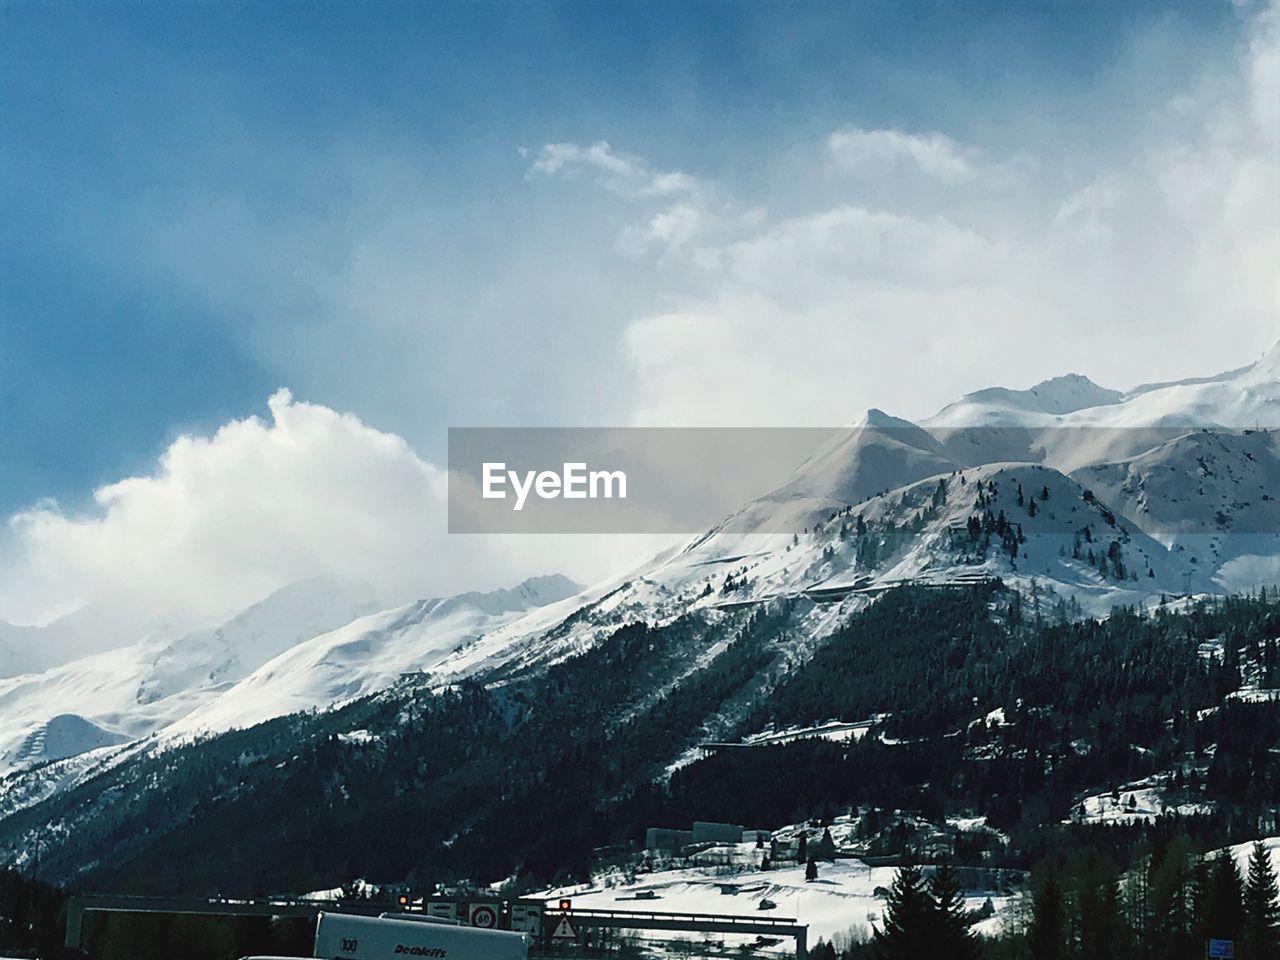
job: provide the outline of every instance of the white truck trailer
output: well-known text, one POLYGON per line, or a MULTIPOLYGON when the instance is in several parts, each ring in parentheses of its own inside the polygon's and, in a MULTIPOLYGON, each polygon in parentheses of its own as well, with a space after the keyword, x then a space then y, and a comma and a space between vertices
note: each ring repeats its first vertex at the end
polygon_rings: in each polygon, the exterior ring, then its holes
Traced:
MULTIPOLYGON (((527 960, 528 943, 526 934, 477 928, 437 922, 422 922, 426 918, 402 919, 391 917, 373 917, 321 912, 317 920, 313 957, 325 960, 411 960, 415 958, 435 958, 439 960, 527 960)), ((243 960, 280 960, 280 958, 250 957, 243 960)))

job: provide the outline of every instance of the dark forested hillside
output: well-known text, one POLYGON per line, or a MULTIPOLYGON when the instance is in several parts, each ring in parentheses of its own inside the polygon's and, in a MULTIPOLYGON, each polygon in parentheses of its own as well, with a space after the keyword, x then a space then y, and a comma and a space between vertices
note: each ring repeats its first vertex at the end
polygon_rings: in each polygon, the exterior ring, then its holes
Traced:
MULTIPOLYGON (((489 881, 512 876, 543 882, 586 873, 595 847, 638 842, 646 826, 720 818, 765 828, 859 808, 873 831, 877 812, 907 808, 933 820, 964 813, 984 813, 1001 838, 956 848, 960 860, 1024 867, 1087 842, 1123 863, 1142 845, 1176 832, 1213 846, 1253 836, 1280 803, 1280 704, 1227 696, 1274 667, 1280 605, 1264 595, 1147 613, 1119 610, 1106 620, 1072 620, 1046 602, 992 585, 974 590, 898 589, 853 617, 800 665, 782 652, 807 648, 794 633, 795 607, 779 604, 730 615, 691 615, 661 627, 636 623, 541 675, 488 688, 474 682, 436 693, 410 683, 331 713, 298 715, 130 761, 76 789, 0 822, 0 842, 10 850, 44 830, 43 872, 83 887, 129 891, 251 894, 331 888, 358 876, 381 882, 489 881), (858 719, 886 713, 867 736, 847 744, 808 739, 785 746, 727 751, 663 771, 699 742, 835 717, 858 719), (1105 826, 1087 821, 1080 800, 1153 775, 1167 777, 1171 811, 1147 825, 1105 826)), ((884 853, 907 853, 908 837, 877 839, 884 853)))

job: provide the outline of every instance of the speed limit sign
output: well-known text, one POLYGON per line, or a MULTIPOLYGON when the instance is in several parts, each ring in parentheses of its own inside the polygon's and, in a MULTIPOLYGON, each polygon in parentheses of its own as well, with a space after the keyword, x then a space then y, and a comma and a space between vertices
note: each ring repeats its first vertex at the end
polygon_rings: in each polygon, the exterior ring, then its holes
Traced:
POLYGON ((496 928, 498 919, 496 907, 490 904, 472 904, 469 914, 469 922, 471 926, 482 928, 496 928))

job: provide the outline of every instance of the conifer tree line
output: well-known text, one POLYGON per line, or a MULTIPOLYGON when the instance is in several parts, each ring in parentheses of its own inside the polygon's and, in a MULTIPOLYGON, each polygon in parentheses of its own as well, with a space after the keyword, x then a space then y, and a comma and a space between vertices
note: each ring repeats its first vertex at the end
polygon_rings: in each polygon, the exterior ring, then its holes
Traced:
POLYGON ((1269 854, 1262 842, 1254 843, 1243 875, 1231 853, 1197 854, 1187 836, 1176 836, 1161 849, 1153 849, 1122 874, 1096 851, 1082 851, 1059 863, 1042 865, 1029 896, 1023 929, 1012 929, 987 947, 989 957, 1055 960, 1138 958, 1142 960, 1198 960, 1207 956, 1209 940, 1228 941, 1237 960, 1277 960, 1280 956, 1280 893, 1269 854))
POLYGON ((990 916, 992 911, 965 911, 963 894, 948 865, 940 866, 928 878, 920 866, 901 866, 887 895, 883 918, 866 934, 840 946, 819 940, 809 955, 817 960, 1122 960, 1204 960, 1210 940, 1229 941, 1236 960, 1277 960, 1280 956, 1280 892, 1267 848, 1255 842, 1243 873, 1230 853, 1195 854, 1187 837, 1177 837, 1122 874, 1098 851, 1084 850, 1059 863, 1042 865, 1020 908, 1007 913, 999 935, 980 937, 971 929, 976 921, 990 916))

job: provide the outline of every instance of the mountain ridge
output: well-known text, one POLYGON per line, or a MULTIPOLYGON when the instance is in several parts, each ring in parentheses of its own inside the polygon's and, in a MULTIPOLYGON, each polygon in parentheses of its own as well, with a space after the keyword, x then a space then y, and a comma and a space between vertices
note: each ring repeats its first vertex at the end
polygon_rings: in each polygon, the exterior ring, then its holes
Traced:
POLYGON ((623 576, 585 589, 560 576, 534 578, 513 589, 420 601, 347 619, 338 610, 321 629, 276 630, 256 657, 237 656, 225 626, 176 643, 154 638, 41 675, 0 681, 0 770, 18 771, 18 780, 0 780, 0 796, 42 796, 20 772, 50 761, 45 778, 65 786, 133 752, 254 724, 297 710, 325 709, 411 681, 438 690, 475 677, 505 684, 581 654, 628 624, 669 625, 690 614, 715 620, 733 610, 786 598, 801 603, 805 642, 794 649, 799 658, 889 586, 899 582, 946 583, 984 576, 1031 589, 1047 589, 1098 616, 1117 604, 1141 605, 1161 596, 1238 590, 1280 557, 1280 489, 1280 452, 1272 434, 1220 426, 1243 410, 1280 412, 1280 384, 1267 377, 1280 356, 1280 343, 1257 362, 1224 374, 1120 394, 1073 373, 1022 391, 978 390, 919 424, 870 408, 853 431, 836 435, 774 492, 745 505, 726 520, 623 576), (85 720, 84 755, 53 756, 25 749, 42 724, 69 713, 85 720), (1217 481, 1203 497, 1198 473, 1206 444, 1213 444, 1217 481), (1146 413, 1167 425, 1207 413, 1207 429, 1147 425, 1146 413), (956 427, 960 404, 979 426, 956 427), (1261 528, 1253 539, 1241 535, 1246 524, 1261 528))

